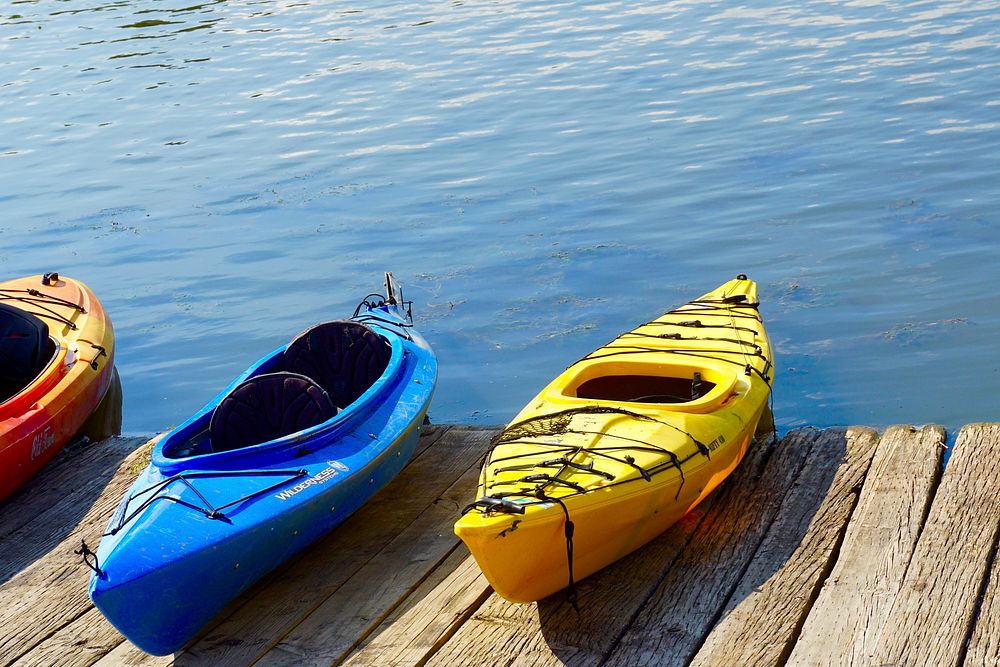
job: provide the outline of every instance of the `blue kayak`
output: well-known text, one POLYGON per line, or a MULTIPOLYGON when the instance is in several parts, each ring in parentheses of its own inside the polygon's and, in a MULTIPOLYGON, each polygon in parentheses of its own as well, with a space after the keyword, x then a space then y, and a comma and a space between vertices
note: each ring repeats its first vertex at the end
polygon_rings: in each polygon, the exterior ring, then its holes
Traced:
POLYGON ((81 551, 92 570, 89 593, 96 606, 117 629, 142 650, 158 656, 178 651, 232 600, 270 570, 334 528, 401 471, 414 450, 437 381, 437 362, 434 353, 412 326, 408 305, 387 273, 387 295, 368 295, 350 319, 318 324, 258 361, 197 413, 154 445, 150 464, 119 504, 95 554, 84 545, 81 551))

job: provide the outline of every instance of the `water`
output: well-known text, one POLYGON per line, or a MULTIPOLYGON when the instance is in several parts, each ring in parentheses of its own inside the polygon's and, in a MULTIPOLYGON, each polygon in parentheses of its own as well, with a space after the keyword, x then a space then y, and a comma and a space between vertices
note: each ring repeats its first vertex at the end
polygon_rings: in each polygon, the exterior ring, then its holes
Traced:
POLYGON ((439 353, 442 375, 431 415, 436 421, 504 423, 557 372, 613 336, 744 271, 758 281, 779 364, 774 403, 777 426, 940 422, 952 429, 970 421, 998 419, 1000 308, 996 307, 1000 132, 1000 2, 888 1, 757 3, 747 7, 712 1, 586 3, 251 1, 64 0, 10 2, 0 8, 0 273, 5 278, 55 269, 90 283, 115 319, 126 431, 150 433, 180 422, 251 362, 312 322, 344 315, 392 269, 413 301, 417 323, 439 353))

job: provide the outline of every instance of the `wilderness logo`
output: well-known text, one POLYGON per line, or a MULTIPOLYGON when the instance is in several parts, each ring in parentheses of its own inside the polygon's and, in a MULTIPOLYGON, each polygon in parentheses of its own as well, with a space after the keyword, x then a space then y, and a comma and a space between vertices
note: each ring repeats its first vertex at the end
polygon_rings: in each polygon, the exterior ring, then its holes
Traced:
POLYGON ((286 489, 275 494, 275 498, 283 501, 293 497, 308 488, 325 483, 342 473, 346 473, 349 469, 346 465, 338 461, 328 461, 326 467, 315 474, 300 482, 293 487, 286 489))

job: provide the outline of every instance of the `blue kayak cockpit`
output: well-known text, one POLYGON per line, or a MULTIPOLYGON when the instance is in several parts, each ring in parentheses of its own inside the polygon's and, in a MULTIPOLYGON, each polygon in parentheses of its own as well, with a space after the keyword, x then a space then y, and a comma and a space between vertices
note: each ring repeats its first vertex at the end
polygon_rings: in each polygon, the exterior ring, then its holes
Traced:
POLYGON ((298 443, 348 422, 364 403, 399 372, 404 354, 403 344, 398 336, 386 337, 367 324, 351 320, 337 320, 316 325, 299 334, 287 345, 275 350, 246 371, 187 422, 170 434, 153 453, 153 464, 170 468, 183 461, 187 466, 196 462, 199 468, 225 467, 230 455, 266 450, 272 456, 280 456, 276 450, 296 447, 298 443))

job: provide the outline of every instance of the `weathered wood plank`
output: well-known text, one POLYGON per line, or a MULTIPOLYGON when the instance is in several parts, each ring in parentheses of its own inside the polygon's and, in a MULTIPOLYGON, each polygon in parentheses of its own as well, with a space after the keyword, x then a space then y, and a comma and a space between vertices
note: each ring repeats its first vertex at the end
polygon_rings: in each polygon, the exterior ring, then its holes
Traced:
MULTIPOLYGON (((843 432, 800 430, 787 435, 775 448, 762 475, 750 477, 733 502, 717 505, 709 519, 704 522, 685 551, 611 653, 607 662, 611 665, 680 665, 690 661, 710 631, 750 563, 759 556, 759 547, 772 535, 774 522, 779 521, 789 497, 797 497, 803 506, 815 511, 841 460, 846 446, 843 432)), ((788 526, 793 531, 787 538, 794 539, 805 533, 803 527, 788 526)))
POLYGON ((68 529, 76 524, 111 478, 123 459, 148 440, 143 438, 115 437, 99 443, 75 444, 65 449, 49 464, 8 500, 0 504, 0 551, 4 554, 0 564, 0 583, 55 547, 68 529))
POLYGON ((851 428, 845 431, 829 430, 821 433, 805 466, 783 500, 775 519, 725 606, 721 616, 692 660, 692 665, 779 665, 787 657, 810 605, 829 571, 879 441, 878 434, 870 429, 851 428))
MULTIPOLYGON (((152 656, 143 652, 119 634, 120 643, 93 664, 101 666, 127 667, 161 667, 174 664, 174 656, 152 656)), ((95 609, 93 613, 101 613, 95 609)))
POLYGON ((427 659, 427 665, 451 667, 462 665, 504 664, 567 665, 597 664, 602 654, 619 635, 638 608, 688 541, 714 499, 710 497, 659 538, 612 566, 578 583, 581 610, 578 616, 566 600, 563 592, 536 603, 518 604, 509 602, 494 593, 490 595, 468 620, 427 659), (627 571, 634 579, 623 576, 627 571))
POLYGON ((398 476, 335 531, 312 546, 295 560, 279 569, 265 584, 256 586, 247 594, 245 603, 220 618, 220 622, 178 655, 186 664, 245 665, 257 660, 335 591, 371 558, 410 524, 465 471, 475 464, 483 454, 491 432, 480 428, 453 427, 446 430, 437 442, 417 456, 398 476))
POLYGON ((564 592, 534 604, 513 604, 494 594, 428 662, 432 665, 477 665, 492 660, 497 664, 572 665, 598 664, 626 629, 630 621, 647 603, 660 583, 674 567, 705 517, 718 515, 718 508, 733 503, 744 503, 751 495, 773 449, 767 444, 754 448, 729 481, 674 526, 649 544, 592 576, 578 583, 580 610, 579 615, 566 603, 564 592))
POLYGON ((940 426, 929 426, 919 430, 904 425, 887 429, 882 437, 840 549, 838 559, 811 609, 787 665, 869 665, 887 616, 901 584, 940 478, 945 432, 940 426))
POLYGON ((875 653, 875 664, 909 664, 958 665, 962 659, 989 566, 987 560, 994 552, 1000 520, 1000 424, 973 424, 962 428, 942 478, 899 593, 886 621, 886 627, 893 630, 882 634, 875 653))
POLYGON ((123 637, 101 614, 96 608, 92 607, 79 617, 36 646, 29 652, 12 664, 16 667, 50 667, 55 664, 64 667, 84 667, 92 664, 123 642, 123 637))
POLYGON ((444 562, 349 655, 344 664, 354 667, 399 667, 423 664, 448 639, 485 600, 493 591, 464 545, 459 545, 444 562))
MULTIPOLYGON (((481 468, 476 460, 451 487, 381 551, 370 560, 297 626, 276 646, 262 657, 264 664, 272 665, 336 664, 410 593, 458 546, 458 540, 451 528, 462 506, 474 497, 481 468)), ((484 437, 492 437, 492 433, 483 433, 484 437)))
POLYGON ((992 556, 992 567, 988 583, 975 625, 964 664, 967 667, 997 667, 1000 663, 1000 558, 995 544, 992 556))
MULTIPOLYGON (((6 538, 3 547, 13 552, 13 562, 23 565, 30 552, 37 555, 0 587, 0 625, 5 631, 0 637, 0 664, 6 664, 24 656, 34 648, 85 613, 92 605, 87 594, 89 571, 74 552, 82 538, 95 545, 120 498, 138 474, 140 466, 134 465, 143 458, 146 446, 125 457, 113 472, 107 485, 98 491, 87 491, 91 496, 71 494, 6 538), (41 553, 38 544, 39 540, 52 540, 47 552, 41 553), (37 531, 48 535, 39 537, 37 531)), ((44 472, 36 483, 45 484, 44 472)), ((81 476, 89 471, 80 471, 81 476)))

